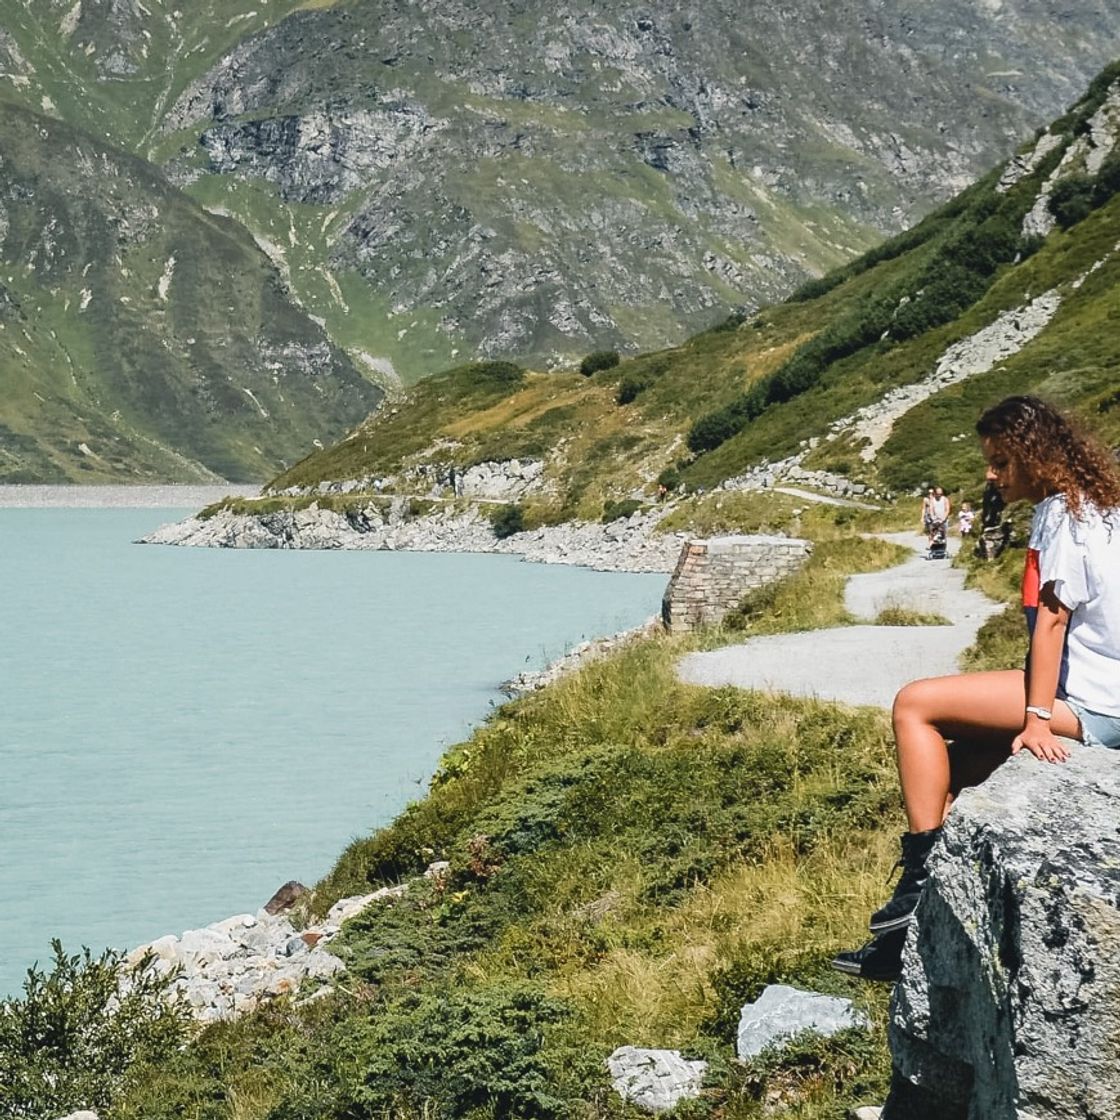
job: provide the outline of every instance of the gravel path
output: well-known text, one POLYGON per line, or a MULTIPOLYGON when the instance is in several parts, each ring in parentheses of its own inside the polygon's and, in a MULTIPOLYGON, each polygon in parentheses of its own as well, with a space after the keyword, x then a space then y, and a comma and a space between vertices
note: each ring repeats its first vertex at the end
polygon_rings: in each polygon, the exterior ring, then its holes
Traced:
MULTIPOLYGON (((678 663, 678 678, 687 683, 780 691, 802 696, 859 705, 890 706, 897 690, 912 679, 957 673, 959 654, 971 644, 982 622, 1003 608, 979 592, 964 589, 964 573, 944 561, 928 561, 920 551, 901 565, 884 571, 851 576, 845 590, 845 606, 855 618, 873 620, 883 608, 893 606, 945 616, 953 625, 921 627, 860 625, 756 638, 738 645, 686 656, 678 663)), ((883 537, 913 549, 921 549, 921 540, 915 533, 894 533, 883 537)), ((960 542, 952 538, 949 549, 954 553, 960 542)))

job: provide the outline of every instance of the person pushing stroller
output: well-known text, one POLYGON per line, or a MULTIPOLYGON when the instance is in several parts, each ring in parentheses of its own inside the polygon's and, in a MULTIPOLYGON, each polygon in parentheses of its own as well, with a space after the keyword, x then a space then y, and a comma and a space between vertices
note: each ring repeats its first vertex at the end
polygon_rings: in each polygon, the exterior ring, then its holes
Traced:
POLYGON ((932 496, 928 498, 928 512, 929 524, 927 540, 928 544, 927 557, 931 559, 944 559, 947 555, 947 545, 948 523, 952 508, 951 502, 942 487, 933 487, 932 496))

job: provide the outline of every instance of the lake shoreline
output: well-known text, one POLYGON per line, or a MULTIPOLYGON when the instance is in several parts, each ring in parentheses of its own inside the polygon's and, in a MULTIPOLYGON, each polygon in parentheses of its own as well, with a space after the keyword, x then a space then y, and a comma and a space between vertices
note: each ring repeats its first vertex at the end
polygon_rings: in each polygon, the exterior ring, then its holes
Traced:
POLYGON ((161 527, 137 542, 194 548, 431 552, 517 555, 529 562, 582 567, 600 571, 668 574, 674 570, 687 534, 658 532, 664 508, 642 511, 606 523, 571 521, 497 537, 488 514, 476 507, 465 511, 449 509, 412 517, 404 500, 396 500, 387 511, 372 503, 343 512, 317 506, 250 514, 221 510, 204 519, 193 517, 161 527))

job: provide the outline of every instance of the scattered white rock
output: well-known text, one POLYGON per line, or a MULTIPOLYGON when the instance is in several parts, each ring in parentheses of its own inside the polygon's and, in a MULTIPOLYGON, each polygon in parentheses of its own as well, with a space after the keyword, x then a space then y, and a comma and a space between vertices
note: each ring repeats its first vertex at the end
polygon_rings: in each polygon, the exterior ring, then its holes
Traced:
POLYGON ((615 1050, 606 1061, 615 1090, 626 1100, 651 1113, 659 1113, 669 1110, 682 1100, 698 1097, 707 1067, 707 1062, 685 1060, 677 1050, 642 1049, 631 1046, 622 1046, 615 1050))
POLYGON ((756 1002, 743 1005, 737 1036, 737 1053, 740 1060, 746 1061, 756 1057, 769 1046, 788 1041, 806 1030, 826 1037, 848 1028, 868 1025, 867 1017, 853 1007, 851 1001, 843 998, 804 991, 784 985, 769 985, 756 1002))
POLYGON ((98 1115, 94 1112, 90 1110, 81 1110, 60 1118, 58 1120, 99 1120, 98 1115))
POLYGON ((336 902, 329 910, 324 924, 328 926, 338 926, 363 910, 376 901, 383 901, 399 897, 407 891, 407 884, 401 884, 396 886, 382 888, 367 895, 347 897, 336 902))
POLYGON ((525 671, 501 685, 501 691, 510 696, 515 697, 544 688, 586 664, 605 656, 636 638, 658 632, 663 628, 659 616, 653 616, 640 626, 597 639, 581 643, 539 671, 525 671))
POLYGON ((407 883, 338 901, 321 924, 298 931, 283 913, 238 914, 197 930, 188 930, 180 936, 166 935, 135 949, 124 958, 126 966, 135 966, 148 954, 153 958, 151 967, 158 976, 178 972, 170 991, 183 999, 195 1019, 208 1022, 232 1018, 256 1008, 263 1000, 296 993, 305 981, 325 981, 346 968, 327 948, 345 921, 371 905, 398 897, 408 889, 407 883))

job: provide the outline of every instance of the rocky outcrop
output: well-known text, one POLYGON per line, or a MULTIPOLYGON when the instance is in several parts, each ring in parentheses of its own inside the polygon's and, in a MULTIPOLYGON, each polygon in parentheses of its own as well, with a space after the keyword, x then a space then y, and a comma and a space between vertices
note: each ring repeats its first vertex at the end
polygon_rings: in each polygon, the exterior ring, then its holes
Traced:
MULTIPOLYGON (((1065 151, 1059 164, 1045 181, 1032 207, 1023 220, 1022 233, 1024 237, 1044 237, 1055 228, 1056 220, 1050 209, 1050 202, 1056 186, 1061 180, 1078 173, 1095 175, 1120 138, 1120 83, 1115 83, 1095 113, 1088 119, 1084 133, 1077 136, 1065 151)), ((1049 133, 1041 138, 1035 151, 1047 144, 1049 133)), ((1050 143, 1048 151, 1057 145, 1050 143)))
MULTIPOLYGON (((871 462, 891 435, 896 421, 925 400, 955 384, 988 372, 1020 351, 1043 331, 1058 311, 1062 300, 1057 290, 1050 290, 1021 306, 1003 312, 995 320, 973 334, 947 347, 932 372, 921 380, 892 389, 876 401, 832 422, 823 440, 826 444, 842 436, 858 451, 862 462, 871 462)), ((723 481, 721 489, 752 490, 771 488, 783 483, 808 486, 837 498, 849 499, 874 495, 867 485, 825 470, 806 468, 803 464, 822 441, 813 437, 795 454, 773 464, 766 461, 743 474, 723 481)))
POLYGON ((1010 761, 982 786, 965 791, 950 814, 905 954, 904 971, 892 1001, 890 1035, 896 1077, 882 1120, 1115 1120, 1120 1096, 1120 869, 1120 760, 1114 752, 1078 747, 1065 765, 1041 763, 1025 753, 1010 761))
POLYGON ((234 548, 337 549, 499 553, 517 555, 534 562, 576 565, 605 571, 670 572, 679 554, 683 534, 659 534, 655 528, 665 511, 640 512, 608 523, 571 522, 520 533, 500 540, 495 537, 489 518, 477 509, 463 510, 452 505, 426 516, 409 518, 404 500, 398 500, 385 507, 384 502, 360 503, 343 513, 313 505, 303 509, 244 516, 222 511, 205 520, 194 518, 164 527, 144 538, 141 543, 234 548))
POLYGON ((407 890, 407 883, 363 895, 344 899, 332 906, 323 921, 297 929, 288 916, 274 905, 280 892, 263 909, 254 914, 240 914, 178 936, 170 934, 136 948, 125 957, 125 965, 132 968, 149 958, 149 968, 157 975, 176 974, 169 993, 182 999, 196 1020, 206 1022, 235 1018, 278 996, 293 995, 311 981, 326 981, 346 967, 328 948, 344 922, 370 905, 390 902, 407 890))
MULTIPOLYGON (((312 249, 317 262, 341 274, 358 272, 375 291, 391 293, 399 331, 425 332, 445 350, 555 361, 594 349, 660 346, 734 308, 779 299, 795 282, 866 246, 866 228, 887 232, 908 226, 934 202, 960 190, 1034 127, 1066 106, 1108 57, 1120 19, 1107 5, 1051 13, 1019 0, 980 5, 948 0, 916 22, 897 2, 850 9, 814 2, 754 7, 747 22, 737 4, 708 4, 702 17, 672 8, 656 11, 610 2, 486 9, 457 0, 401 4, 314 5, 235 43, 200 76, 197 65, 170 86, 178 94, 157 122, 164 136, 188 129, 200 134, 209 173, 273 182, 302 225, 307 204, 326 206, 329 235, 312 249)), ((168 170, 183 177, 199 174, 195 153, 186 149, 168 170)), ((408 376, 423 371, 407 351, 396 362, 408 376)))
POLYGON ((707 1062, 684 1059, 677 1050, 650 1049, 622 1046, 615 1050, 606 1061, 615 1091, 626 1100, 647 1112, 656 1113, 667 1111, 682 1101, 698 1097, 707 1067, 707 1062))

